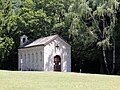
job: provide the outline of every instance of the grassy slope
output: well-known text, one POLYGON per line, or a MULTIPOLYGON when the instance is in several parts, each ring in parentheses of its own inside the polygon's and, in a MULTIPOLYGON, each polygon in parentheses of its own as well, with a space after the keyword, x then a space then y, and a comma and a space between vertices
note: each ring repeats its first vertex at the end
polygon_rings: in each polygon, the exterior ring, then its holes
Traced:
POLYGON ((66 73, 48 72, 28 72, 6 71, 0 71, 0 90, 120 90, 120 78, 119 76, 95 75, 89 74, 71 73, 66 73))

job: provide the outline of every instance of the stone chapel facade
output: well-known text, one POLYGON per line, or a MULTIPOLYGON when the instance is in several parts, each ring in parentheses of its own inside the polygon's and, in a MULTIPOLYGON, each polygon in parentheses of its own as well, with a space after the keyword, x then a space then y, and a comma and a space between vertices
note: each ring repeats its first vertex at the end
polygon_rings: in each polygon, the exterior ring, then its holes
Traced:
POLYGON ((71 70, 71 46, 60 37, 58 35, 54 35, 46 37, 40 38, 34 41, 32 40, 28 40, 27 36, 25 35, 23 35, 20 40, 20 46, 18 50, 18 70, 27 71, 53 71, 70 72, 71 70))

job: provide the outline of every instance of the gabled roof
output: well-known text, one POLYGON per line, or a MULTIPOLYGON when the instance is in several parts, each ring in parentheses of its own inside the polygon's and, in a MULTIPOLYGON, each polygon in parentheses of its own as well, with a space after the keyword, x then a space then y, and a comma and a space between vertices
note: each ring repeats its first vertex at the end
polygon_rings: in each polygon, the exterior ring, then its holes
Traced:
POLYGON ((31 41, 28 40, 23 46, 20 46, 20 48, 24 48, 36 46, 42 45, 46 45, 58 37, 60 36, 57 35, 53 35, 51 36, 40 38, 34 41, 33 40, 31 41))

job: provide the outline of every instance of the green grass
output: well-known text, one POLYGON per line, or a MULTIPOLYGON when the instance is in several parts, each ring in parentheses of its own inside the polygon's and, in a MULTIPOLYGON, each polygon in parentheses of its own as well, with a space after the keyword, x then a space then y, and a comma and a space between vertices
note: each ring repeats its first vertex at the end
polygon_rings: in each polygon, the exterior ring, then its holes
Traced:
POLYGON ((0 71, 0 90, 120 90, 120 77, 118 76, 99 75, 93 74, 87 74, 75 73, 71 73, 53 72, 32 72, 10 71, 0 71))

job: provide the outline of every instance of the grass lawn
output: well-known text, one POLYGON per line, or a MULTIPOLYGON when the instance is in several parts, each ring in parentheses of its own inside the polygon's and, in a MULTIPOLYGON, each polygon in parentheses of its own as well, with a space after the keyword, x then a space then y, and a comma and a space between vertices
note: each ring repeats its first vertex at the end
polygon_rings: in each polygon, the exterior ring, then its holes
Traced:
POLYGON ((0 71, 0 90, 120 90, 120 77, 118 76, 99 75, 93 74, 87 74, 75 73, 71 73, 53 72, 37 72, 17 71, 0 71))

